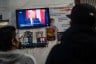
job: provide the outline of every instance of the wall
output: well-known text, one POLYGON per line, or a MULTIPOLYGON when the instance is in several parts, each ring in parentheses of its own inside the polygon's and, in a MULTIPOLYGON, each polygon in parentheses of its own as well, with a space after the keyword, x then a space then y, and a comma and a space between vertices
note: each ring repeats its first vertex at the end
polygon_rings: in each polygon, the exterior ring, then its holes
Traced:
POLYGON ((15 10, 17 9, 21 9, 34 8, 38 8, 42 7, 40 8, 45 7, 63 7, 68 5, 68 3, 73 3, 73 0, 59 0, 61 1, 57 0, 5 0, 7 1, 0 0, 0 14, 4 15, 3 16, 3 18, 4 20, 9 19, 11 25, 17 26, 16 25, 16 17, 15 10), (3 9, 2 10, 2 8, 3 8, 3 9))
POLYGON ((3 19, 8 19, 6 16, 6 11, 7 13, 6 9, 6 5, 5 4, 7 3, 2 0, 0 0, 0 15, 3 15, 3 19))
POLYGON ((10 9, 13 8, 28 8, 41 7, 53 7, 60 6, 61 7, 67 4, 68 3, 72 2, 74 0, 59 0, 61 1, 57 0, 9 0, 8 2, 8 6, 10 9))
MULTIPOLYGON (((16 17, 15 10, 18 9, 34 8, 47 7, 52 7, 50 8, 55 7, 66 7, 66 6, 71 4, 72 2, 73 4, 73 0, 0 0, 0 14, 4 15, 3 16, 3 18, 4 20, 9 19, 10 22, 8 23, 11 25, 16 26, 16 17)), ((28 49, 23 49, 19 51, 21 51, 25 53, 27 53, 34 56, 36 58, 37 64, 44 64, 47 56, 52 47, 57 43, 57 40, 53 41, 49 41, 48 47, 44 48, 38 48, 30 49, 32 48, 28 49)), ((36 31, 41 31, 39 30, 45 31, 45 28, 43 28, 38 30, 36 29, 31 30, 35 32, 36 31)), ((22 33, 24 31, 26 30, 24 30, 22 31, 21 29, 20 33, 22 33)))
POLYGON ((17 0, 19 1, 15 0, 10 0, 6 3, 8 4, 7 7, 8 8, 7 11, 9 11, 6 15, 12 23, 12 25, 16 26, 15 25, 14 23, 16 23, 16 21, 15 16, 16 18, 15 10, 18 9, 23 9, 34 8, 38 8, 42 7, 40 8, 45 7, 63 7, 69 5, 67 4, 72 2, 73 4, 73 0, 59 0, 61 1, 55 0, 17 0), (12 17, 9 17, 10 16, 12 17))

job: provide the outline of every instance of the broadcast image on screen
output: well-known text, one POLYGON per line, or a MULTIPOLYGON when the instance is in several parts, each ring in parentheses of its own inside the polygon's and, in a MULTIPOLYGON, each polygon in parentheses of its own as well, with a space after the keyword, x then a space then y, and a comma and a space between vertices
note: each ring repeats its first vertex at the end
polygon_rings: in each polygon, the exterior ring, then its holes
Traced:
POLYGON ((31 27, 36 27, 49 26, 49 9, 47 8, 42 8, 38 9, 28 9, 20 10, 16 10, 17 26, 19 28, 31 28, 29 27, 33 28, 31 27))

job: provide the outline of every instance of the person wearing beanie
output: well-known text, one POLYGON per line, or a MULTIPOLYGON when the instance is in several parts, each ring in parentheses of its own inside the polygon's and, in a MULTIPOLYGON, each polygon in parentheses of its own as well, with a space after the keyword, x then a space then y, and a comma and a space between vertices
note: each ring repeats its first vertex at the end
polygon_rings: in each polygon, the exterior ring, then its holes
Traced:
POLYGON ((95 7, 92 6, 88 4, 79 4, 81 5, 76 5, 74 6, 70 15, 67 16, 71 19, 70 24, 71 25, 70 28, 65 31, 62 36, 61 43, 62 44, 58 44, 53 47, 48 56, 46 62, 46 64, 86 64, 88 63, 93 64, 93 63, 95 64, 96 62, 96 28, 95 30, 96 24, 96 11, 95 7))

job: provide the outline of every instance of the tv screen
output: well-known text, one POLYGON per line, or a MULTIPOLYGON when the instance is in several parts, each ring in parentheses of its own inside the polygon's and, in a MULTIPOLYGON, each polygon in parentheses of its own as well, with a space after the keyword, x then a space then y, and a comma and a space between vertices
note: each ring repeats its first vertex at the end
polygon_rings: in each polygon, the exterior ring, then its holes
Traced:
POLYGON ((38 8, 34 9, 26 9, 16 10, 16 14, 17 24, 17 28, 27 28, 40 27, 49 26, 49 20, 50 22, 49 17, 49 9, 47 8, 38 8))

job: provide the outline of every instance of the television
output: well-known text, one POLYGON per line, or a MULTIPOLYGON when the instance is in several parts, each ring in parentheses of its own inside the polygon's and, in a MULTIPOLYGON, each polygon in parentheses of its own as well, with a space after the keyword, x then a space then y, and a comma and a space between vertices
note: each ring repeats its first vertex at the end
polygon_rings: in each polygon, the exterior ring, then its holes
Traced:
POLYGON ((49 12, 49 8, 37 8, 33 9, 22 9, 16 10, 16 16, 17 28, 20 28, 18 29, 23 28, 29 28, 42 27, 49 26, 50 25, 49 12))

